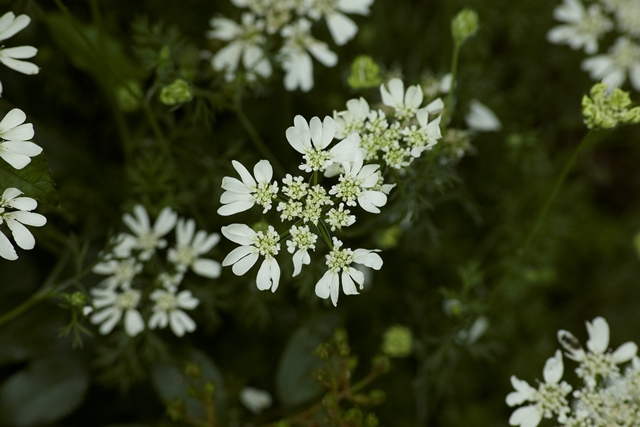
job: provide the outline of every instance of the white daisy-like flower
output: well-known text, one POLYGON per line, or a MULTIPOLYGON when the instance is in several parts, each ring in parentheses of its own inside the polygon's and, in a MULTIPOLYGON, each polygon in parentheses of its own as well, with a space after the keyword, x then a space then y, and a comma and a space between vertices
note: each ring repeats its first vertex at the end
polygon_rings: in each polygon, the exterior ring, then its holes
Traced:
POLYGON ((631 84, 636 91, 640 91, 640 46, 625 37, 619 37, 613 47, 609 48, 609 53, 595 56, 584 60, 581 65, 582 69, 590 73, 591 78, 595 80, 600 80, 608 86, 608 90, 612 91, 614 88, 622 86, 626 80, 628 72, 631 84))
POLYGON ((152 308, 153 312, 150 318, 148 324, 149 329, 164 328, 168 325, 176 336, 181 337, 187 332, 192 332, 196 329, 196 325, 192 318, 182 310, 193 310, 199 304, 199 300, 193 296, 190 291, 184 290, 176 294, 176 288, 172 287, 168 289, 159 289, 152 292, 149 298, 156 303, 152 308))
POLYGON ((242 13, 242 24, 238 25, 235 21, 222 17, 216 17, 209 20, 213 30, 207 32, 207 37, 231 42, 216 53, 211 60, 212 67, 217 71, 225 71, 225 78, 229 81, 233 80, 241 60, 249 80, 253 80, 256 75, 266 78, 272 74, 272 67, 262 48, 266 40, 264 34, 264 21, 255 19, 254 15, 250 13, 242 13))
POLYGON ((636 344, 632 342, 628 342, 622 345, 613 352, 607 352, 609 343, 609 326, 605 319, 601 317, 597 317, 591 322, 586 322, 587 329, 589 336, 587 343, 588 353, 584 350, 577 339, 570 332, 563 330, 558 331, 558 339, 561 344, 567 351, 566 355, 571 359, 580 363, 580 365, 576 370, 577 375, 584 380, 591 387, 595 387, 598 377, 607 378, 615 378, 619 376, 619 369, 617 365, 630 361, 636 356, 638 348, 636 344))
POLYGON ((197 274, 209 278, 216 278, 220 276, 221 268, 221 264, 217 261, 199 257, 209 251, 220 241, 220 235, 216 233, 209 235, 202 230, 195 232, 195 221, 192 219, 185 220, 179 218, 176 228, 176 247, 168 249, 168 260, 174 264, 179 272, 183 273, 190 268, 197 274))
POLYGON ((354 163, 342 163, 345 171, 339 178, 339 182, 330 189, 329 194, 336 196, 349 206, 354 206, 358 205, 367 212, 376 213, 380 213, 379 207, 384 206, 387 201, 387 197, 384 192, 372 189, 378 184, 380 176, 379 170, 380 165, 376 164, 372 164, 364 165, 364 154, 362 150, 357 153, 354 163))
POLYGON ((470 111, 465 117, 465 121, 469 129, 482 132, 499 131, 502 129, 502 124, 493 111, 476 99, 472 99, 469 104, 470 111))
POLYGON ((297 151, 303 155, 304 162, 298 167, 306 172, 324 171, 335 163, 353 162, 359 148, 360 138, 357 133, 352 133, 329 149, 327 149, 336 135, 336 122, 327 115, 322 123, 318 117, 313 117, 308 124, 302 116, 298 115, 294 119, 294 126, 287 128, 286 137, 291 146, 297 151))
POLYGON ((315 250, 315 244, 318 236, 310 231, 308 226, 299 226, 293 225, 290 229, 290 240, 286 241, 288 253, 294 254, 293 259, 294 268, 293 277, 297 276, 301 271, 303 265, 309 265, 311 260, 308 251, 311 250, 315 250))
POLYGON ((609 0, 605 2, 610 4, 610 9, 614 12, 618 29, 634 37, 640 37, 640 3, 636 0, 617 0, 613 1, 609 0))
POLYGON ((150 224, 150 220, 145 208, 141 205, 134 205, 134 216, 128 213, 123 215, 123 221, 135 235, 135 239, 132 243, 132 248, 141 251, 138 255, 139 259, 145 261, 150 259, 157 249, 161 249, 167 247, 167 241, 162 238, 173 229, 177 221, 177 213, 172 210, 168 207, 162 209, 152 228, 150 224))
POLYGON ((304 15, 308 6, 308 0, 230 0, 237 8, 248 8, 255 14, 266 20, 266 32, 272 35, 285 25, 289 23, 294 16, 294 11, 300 15, 304 15))
POLYGON ((551 29, 547 34, 548 41, 555 44, 568 44, 572 49, 576 50, 584 48, 585 53, 591 55, 597 52, 598 48, 598 39, 602 37, 605 33, 613 28, 613 24, 602 12, 601 7, 597 4, 592 4, 587 10, 579 0, 564 0, 562 4, 557 6, 554 11, 554 18, 565 23, 551 29))
POLYGON ((310 90, 314 85, 312 55, 320 62, 327 67, 334 67, 337 63, 337 55, 328 48, 327 44, 320 41, 312 37, 310 33, 311 22, 303 18, 290 25, 285 26, 281 31, 281 35, 284 39, 284 44, 280 51, 282 66, 285 72, 284 85, 287 90, 292 91, 298 88, 306 92, 310 90))
POLYGON ((361 97, 362 98, 349 100, 346 104, 347 110, 339 112, 334 111, 333 116, 336 123, 336 137, 342 139, 353 132, 361 133, 365 128, 365 124, 370 114, 370 107, 367 101, 361 97))
POLYGON ((529 385, 526 381, 519 379, 515 376, 511 375, 511 382, 516 391, 509 393, 506 398, 506 403, 512 407, 528 401, 532 404, 516 409, 512 414, 508 423, 513 426, 530 427, 536 427, 543 418, 550 418, 555 415, 562 424, 570 410, 566 396, 571 392, 572 387, 564 381, 560 382, 564 369, 561 353, 558 349, 553 357, 549 358, 545 364, 543 372, 544 382, 540 383, 537 390, 529 385))
POLYGON ((334 306, 336 307, 340 290, 340 283, 342 283, 342 289, 345 295, 349 295, 358 294, 356 282, 361 290, 364 284, 364 274, 350 265, 353 263, 360 264, 374 269, 379 270, 383 263, 382 258, 377 254, 378 250, 357 249, 353 252, 350 248, 342 249, 343 243, 335 237, 333 237, 333 248, 326 257, 326 263, 328 270, 317 283, 315 288, 315 292, 318 297, 325 299, 330 298, 334 306))
MULTIPOLYGON (((405 127, 401 132, 407 145, 410 149, 410 153, 413 158, 419 158, 423 152, 432 149, 442 137, 440 126, 441 119, 440 115, 430 122, 428 119, 433 110, 439 107, 438 99, 427 106, 419 110, 416 115, 420 127, 415 126, 405 127)), ((391 187, 386 187, 390 192, 391 187)), ((388 191, 384 193, 389 194, 388 191)))
MULTIPOLYGON (((6 223, 17 245, 21 248, 27 250, 33 249, 35 245, 35 240, 32 234, 24 225, 39 227, 46 224, 46 217, 40 214, 32 212, 37 206, 37 201, 29 197, 17 197, 24 193, 16 188, 11 187, 5 189, 0 200, 0 225, 6 223), (14 209, 10 211, 7 209, 14 209)), ((18 258, 13 246, 7 237, 0 230, 0 257, 9 260, 14 260, 18 258)))
POLYGON ((272 405, 272 397, 268 392, 250 387, 245 387, 241 390, 239 398, 243 405, 252 412, 256 414, 261 413, 265 409, 272 405))
MULTIPOLYGON (((10 48, 0 48, 0 63, 16 71, 30 75, 37 74, 40 70, 35 64, 21 60, 31 58, 36 55, 37 49, 31 46, 21 46, 10 48)), ((23 29, 29 24, 31 20, 29 16, 23 14, 16 17, 13 12, 6 12, 0 19, 0 42, 5 40, 11 37, 23 29)), ((2 85, 0 82, 0 96, 2 93, 2 85)))
POLYGON ((366 16, 370 14, 370 7, 374 0, 337 0, 333 1, 321 0, 312 0, 309 5, 308 14, 312 19, 317 20, 325 17, 330 32, 336 44, 340 46, 345 44, 355 36, 358 30, 358 26, 349 18, 344 13, 358 14, 366 16))
POLYGON ((400 121, 415 116, 423 100, 423 93, 421 87, 417 85, 410 86, 405 93, 403 81, 398 78, 393 78, 388 83, 388 90, 383 83, 380 88, 382 99, 384 104, 395 109, 395 115, 400 121))
POLYGON ((271 289, 274 293, 278 287, 280 275, 280 268, 275 258, 280 249, 279 235, 271 225, 266 232, 259 231, 257 232, 244 224, 230 224, 232 225, 222 227, 222 234, 230 240, 241 245, 229 253, 222 262, 223 266, 233 265, 232 270, 236 275, 241 276, 245 274, 256 262, 261 255, 264 259, 258 271, 256 282, 258 289, 263 290, 271 289))
POLYGON ((16 169, 20 170, 30 163, 32 157, 36 156, 42 152, 42 148, 30 141, 34 134, 32 123, 24 123, 26 119, 25 113, 21 110, 16 108, 8 112, 0 122, 0 157, 16 169))
POLYGON ((223 205, 217 211, 219 215, 227 216, 248 210, 256 204, 256 203, 263 207, 263 214, 272 209, 272 201, 277 197, 278 187, 277 182, 271 182, 273 175, 273 169, 270 163, 266 160, 261 160, 253 168, 255 179, 241 163, 234 160, 231 164, 241 177, 242 181, 232 177, 224 177, 222 183, 222 188, 226 190, 221 196, 220 201, 223 205))
POLYGON ((132 337, 138 334, 144 330, 145 325, 141 315, 137 308, 139 304, 141 296, 140 290, 128 289, 118 292, 114 289, 102 288, 95 288, 90 291, 93 297, 93 306, 97 310, 92 315, 90 319, 91 323, 96 324, 101 324, 99 328, 99 332, 104 335, 109 334, 121 319, 124 312, 124 320, 125 332, 132 337))
POLYGON ((96 274, 109 276, 100 283, 99 285, 108 289, 113 289, 119 286, 124 289, 128 289, 130 286, 134 278, 142 271, 143 267, 133 256, 122 260, 113 259, 109 259, 97 264, 93 267, 92 272, 96 274))

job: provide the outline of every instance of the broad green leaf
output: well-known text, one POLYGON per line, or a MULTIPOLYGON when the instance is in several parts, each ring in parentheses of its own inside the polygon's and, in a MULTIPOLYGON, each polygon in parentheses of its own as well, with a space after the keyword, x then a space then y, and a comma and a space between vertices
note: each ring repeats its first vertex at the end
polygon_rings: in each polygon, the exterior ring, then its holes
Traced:
POLYGON ((5 381, 0 387, 0 412, 4 423, 17 427, 28 427, 38 425, 47 424, 60 419, 72 412, 82 401, 89 384, 87 374, 79 363, 68 354, 55 356, 44 359, 35 360, 24 369, 18 372, 5 381))
POLYGON ((31 162, 21 170, 17 170, 3 160, 0 160, 0 192, 7 188, 12 187, 17 188, 23 192, 25 196, 31 197, 39 201, 55 206, 59 204, 57 191, 55 189, 55 184, 50 174, 45 157, 41 154, 32 158, 31 162))
POLYGON ((281 357, 276 378, 276 391, 281 402, 287 405, 294 406, 308 401, 321 394, 323 387, 311 376, 314 370, 321 367, 323 363, 315 354, 316 347, 329 339, 338 321, 337 315, 329 314, 314 319, 309 323, 294 331, 281 357))

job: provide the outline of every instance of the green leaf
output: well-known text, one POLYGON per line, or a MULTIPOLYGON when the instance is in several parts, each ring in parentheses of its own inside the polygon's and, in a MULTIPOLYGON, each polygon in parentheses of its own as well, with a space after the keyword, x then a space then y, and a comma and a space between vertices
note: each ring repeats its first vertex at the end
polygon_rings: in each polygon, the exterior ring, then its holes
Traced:
POLYGON ((82 401, 89 384, 87 375, 79 362, 68 355, 62 355, 34 361, 25 369, 13 375, 0 386, 0 413, 4 422, 8 425, 19 427, 27 427, 49 423, 62 418, 72 412, 82 401))
POLYGON ((318 346, 329 339, 338 322, 338 316, 334 314, 328 314, 314 319, 309 323, 294 331, 285 348, 279 364, 276 381, 276 391, 280 401, 286 405, 295 406, 308 401, 320 395, 324 387, 311 376, 313 371, 323 366, 323 362, 315 355, 315 351, 318 346))
POLYGON ((32 158, 31 162, 21 170, 17 170, 4 161, 0 160, 0 182, 2 187, 0 191, 10 187, 14 187, 20 190, 27 196, 54 206, 58 206, 58 195, 55 189, 55 184, 50 174, 45 157, 42 154, 32 158))

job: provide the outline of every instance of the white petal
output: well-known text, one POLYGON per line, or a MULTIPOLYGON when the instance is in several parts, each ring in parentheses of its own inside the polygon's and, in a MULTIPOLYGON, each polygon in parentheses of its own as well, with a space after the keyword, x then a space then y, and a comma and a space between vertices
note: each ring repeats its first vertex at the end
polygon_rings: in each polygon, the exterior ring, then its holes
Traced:
POLYGON ((327 299, 330 295, 330 291, 331 277, 333 275, 338 275, 328 270, 321 278, 317 283, 315 287, 315 294, 319 297, 323 299, 327 299))
POLYGON ((342 288, 345 295, 351 295, 358 294, 358 291, 355 284, 353 280, 347 271, 343 271, 341 275, 342 283, 342 288))
POLYGON ((247 271, 253 267, 257 261, 259 257, 259 253, 252 253, 242 258, 233 265, 232 269, 233 273, 239 276, 244 275, 247 271))
POLYGON ((250 187, 254 187, 258 184, 256 182, 247 169, 240 162, 233 160, 232 163, 233 166, 240 176, 244 184, 250 187))
POLYGON ((547 384, 558 384, 563 374, 563 368, 562 354, 560 350, 556 350, 555 356, 548 359, 545 364, 543 371, 543 376, 547 384))
POLYGON ((14 15, 11 11, 2 16, 1 28, 8 24, 0 33, 0 41, 5 40, 11 37, 23 29, 29 24, 31 20, 29 16, 23 14, 14 19, 14 15))
POLYGON ((232 177, 223 177, 222 184, 221 188, 232 192, 239 193, 251 193, 252 189, 244 183, 236 178, 232 177))
POLYGON ((335 12, 327 16, 326 17, 328 27, 335 43, 339 46, 344 45, 356 35, 359 27, 348 17, 340 13, 335 12))
POLYGON ((332 67, 336 65, 338 60, 337 54, 336 54, 329 49, 327 44, 321 42, 317 42, 308 46, 309 51, 315 58, 317 60, 327 67, 332 67))
POLYGON ((256 251, 255 247, 251 246, 241 246, 236 248, 229 253, 222 262, 222 266, 228 266, 234 264, 246 256, 256 251))
POLYGON ((260 160, 254 167, 254 174, 256 179, 258 183, 267 183, 271 181, 273 174, 273 168, 268 160, 260 160))
POLYGON ((242 200, 223 205, 217 211, 218 215, 225 216, 229 216, 241 212, 245 211, 249 209, 255 205, 255 201, 253 200, 242 200))
POLYGON ((266 258, 261 264, 257 276, 256 282, 258 290, 267 290, 272 287, 271 274, 271 266, 266 258))
POLYGON ((542 412, 538 410, 535 406, 527 406, 516 409, 511 416, 509 420, 509 424, 513 426, 530 427, 536 427, 540 422, 542 418, 542 412))
POLYGON ((237 223, 222 227, 221 231, 224 236, 228 239, 238 244, 243 245, 252 245, 257 234, 255 231, 245 224, 240 224, 237 223))
POLYGON ((204 277, 211 278, 216 278, 220 276, 221 272, 221 267, 220 263, 214 260, 206 259, 196 259, 191 267, 194 272, 199 275, 204 277))
MULTIPOLYGON (((32 139, 34 135, 33 125, 29 123, 16 126, 8 130, 2 132, 0 135, 3 139, 11 141, 26 141, 32 139)), ((39 151, 32 155, 36 155, 43 150, 38 146, 30 142, 26 143, 27 144, 35 145, 39 151)))
POLYGON ((0 50, 0 56, 5 55, 11 58, 20 59, 26 59, 34 57, 37 53, 38 50, 34 47, 30 46, 19 46, 21 47, 6 48, 0 50))
POLYGON ((614 353, 613 351, 612 357, 613 361, 618 364, 627 362, 635 357, 638 349, 637 345, 633 342, 627 342, 619 347, 614 353))
POLYGON ((339 274, 335 273, 330 276, 331 281, 329 287, 330 292, 331 300, 334 306, 337 307, 337 305, 340 289, 339 278, 339 274))
POLYGON ((7 237, 0 231, 0 257, 9 260, 16 260, 18 257, 13 246, 7 237))
POLYGON ((18 170, 23 169, 26 165, 30 163, 31 161, 30 157, 18 154, 15 154, 9 151, 2 149, 4 144, 0 143, 0 158, 4 159, 8 163, 14 168, 18 170))
POLYGON ((125 317, 125 331, 128 335, 132 337, 143 331, 145 326, 141 315, 138 311, 134 309, 126 310, 125 317))
POLYGON ((30 231, 23 225, 17 221, 7 221, 7 224, 12 233, 14 239, 19 247, 26 250, 30 250, 34 248, 35 244, 35 239, 30 231))
POLYGON ((499 131, 502 127, 501 123, 493 112, 487 107, 475 99, 470 102, 470 111, 465 118, 467 125, 471 130, 484 131, 484 132, 491 131, 499 131))
POLYGON ((16 211, 5 215, 10 219, 14 219, 24 224, 32 226, 38 227, 42 226, 46 224, 46 217, 40 214, 31 212, 16 211))
POLYGON ((164 236, 172 230, 176 223, 178 218, 177 213, 172 210, 168 207, 164 207, 160 213, 154 225, 154 234, 159 237, 164 236))
POLYGON ((526 381, 518 379, 513 374, 510 379, 512 385, 516 390, 516 391, 509 393, 506 398, 506 402, 508 406, 514 406, 522 404, 524 402, 532 399, 536 392, 536 390, 529 385, 526 381))
POLYGON ((192 332, 196 329, 196 325, 194 321, 184 312, 180 310, 176 310, 169 315, 169 323, 171 328, 175 335, 179 337, 183 336, 187 332, 192 332))
POLYGON ((589 340, 587 342, 587 347, 592 353, 599 354, 603 354, 607 350, 609 342, 609 326, 605 319, 601 317, 596 317, 591 323, 586 321, 586 325, 589 336, 589 340))
POLYGON ((21 124, 26 120, 26 116, 24 112, 20 109, 14 108, 7 113, 0 123, 0 137, 7 131, 21 124))
POLYGON ((38 66, 32 63, 15 59, 8 57, 4 57, 0 55, 0 62, 6 66, 14 70, 24 74, 31 75, 38 74, 39 70, 38 66))
POLYGON ((356 249, 354 252, 354 262, 364 265, 375 270, 380 270, 383 264, 383 260, 375 251, 364 249, 356 249))

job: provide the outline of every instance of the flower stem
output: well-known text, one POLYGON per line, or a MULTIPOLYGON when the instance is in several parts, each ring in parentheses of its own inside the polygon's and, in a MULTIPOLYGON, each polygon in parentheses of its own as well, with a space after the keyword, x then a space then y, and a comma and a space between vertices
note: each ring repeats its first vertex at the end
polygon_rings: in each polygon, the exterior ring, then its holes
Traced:
POLYGON ((37 303, 50 297, 56 294, 57 292, 50 288, 46 288, 32 295, 24 302, 8 312, 0 316, 0 326, 4 324, 18 316, 24 312, 37 303))
POLYGON ((453 52, 451 64, 451 81, 448 94, 446 100, 443 115, 442 122, 442 128, 444 132, 447 127, 452 111, 453 94, 457 78, 457 73, 459 58, 459 54, 462 43, 455 42, 453 52))

